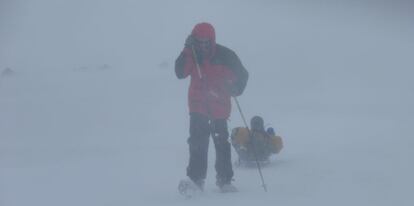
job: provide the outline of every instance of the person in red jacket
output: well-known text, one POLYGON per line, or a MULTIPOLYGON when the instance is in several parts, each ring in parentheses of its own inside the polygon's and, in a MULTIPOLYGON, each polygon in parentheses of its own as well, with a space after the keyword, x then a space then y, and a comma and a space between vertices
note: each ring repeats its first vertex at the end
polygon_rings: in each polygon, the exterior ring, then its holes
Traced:
POLYGON ((185 47, 176 60, 175 65, 175 71, 176 75, 180 80, 190 76, 191 80, 188 93, 188 102, 190 118, 190 136, 188 139, 190 157, 187 169, 187 175, 202 191, 207 171, 207 156, 210 134, 213 138, 216 152, 216 160, 215 165, 216 173, 216 184, 220 189, 231 190, 237 190, 231 183, 234 174, 232 168, 231 154, 227 121, 230 115, 231 109, 231 97, 241 95, 246 86, 248 78, 248 73, 242 64, 235 52, 230 49, 216 43, 214 27, 208 23, 200 23, 195 26, 185 42, 185 47))

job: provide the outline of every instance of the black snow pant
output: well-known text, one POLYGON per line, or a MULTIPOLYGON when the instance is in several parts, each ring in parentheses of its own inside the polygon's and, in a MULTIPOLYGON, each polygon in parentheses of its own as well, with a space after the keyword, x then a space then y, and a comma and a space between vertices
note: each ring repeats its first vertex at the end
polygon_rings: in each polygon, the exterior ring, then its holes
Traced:
POLYGON ((227 124, 227 119, 217 119, 210 121, 207 116, 197 113, 190 113, 190 136, 188 139, 189 149, 190 155, 189 164, 187 168, 187 176, 194 181, 204 180, 206 178, 207 170, 209 138, 212 135, 215 147, 216 155, 215 167, 217 183, 220 184, 230 183, 233 177, 233 173, 231 159, 231 148, 228 140, 229 136, 227 124))

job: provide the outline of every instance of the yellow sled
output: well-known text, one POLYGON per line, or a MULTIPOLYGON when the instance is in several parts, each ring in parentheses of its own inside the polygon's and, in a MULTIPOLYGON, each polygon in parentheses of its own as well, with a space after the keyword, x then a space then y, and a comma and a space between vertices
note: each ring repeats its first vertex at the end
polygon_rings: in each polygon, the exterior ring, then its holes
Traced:
POLYGON ((279 154, 283 147, 283 142, 281 137, 276 135, 271 135, 263 131, 250 131, 250 137, 249 134, 249 130, 244 127, 237 127, 232 130, 231 138, 231 142, 233 146, 238 154, 241 160, 252 160, 252 156, 254 153, 253 149, 253 145, 256 150, 256 154, 259 160, 267 160, 271 154, 279 154))

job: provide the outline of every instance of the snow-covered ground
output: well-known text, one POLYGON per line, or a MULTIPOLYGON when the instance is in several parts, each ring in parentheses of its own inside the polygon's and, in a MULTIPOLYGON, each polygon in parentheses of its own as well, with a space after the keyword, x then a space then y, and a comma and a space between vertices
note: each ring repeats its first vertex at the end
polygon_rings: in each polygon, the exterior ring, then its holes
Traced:
MULTIPOLYGON (((354 2, 340 1, 300 2, 263 0, 259 1, 193 1, 187 0, 165 1, 110 1, 60 0, 18 1, 0 0, 0 71, 10 67, 15 73, 0 75, 0 206, 53 205, 65 206, 138 205, 337 205, 413 205, 414 170, 413 161, 414 82, 414 26, 413 3, 401 1, 354 2), (184 177, 188 157, 186 139, 188 135, 187 92, 188 80, 177 80, 173 71, 175 58, 183 47, 183 42, 195 24, 202 21, 211 22, 216 28, 218 42, 235 50, 250 73, 250 79, 246 91, 239 99, 246 116, 260 115, 284 138, 285 148, 263 172, 269 192, 263 192, 257 169, 235 168, 235 184, 241 192, 233 194, 218 194, 215 187, 214 150, 210 148, 209 170, 205 195, 188 201, 177 194, 178 180, 184 177)), ((242 126, 242 120, 234 107, 229 127, 242 126)))

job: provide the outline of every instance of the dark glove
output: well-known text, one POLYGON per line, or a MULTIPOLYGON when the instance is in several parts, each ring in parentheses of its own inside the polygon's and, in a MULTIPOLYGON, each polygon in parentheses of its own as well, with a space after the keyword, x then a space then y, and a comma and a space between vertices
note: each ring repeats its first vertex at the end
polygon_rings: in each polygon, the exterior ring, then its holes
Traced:
POLYGON ((189 35, 186 39, 185 43, 185 47, 187 48, 191 48, 194 44, 195 41, 193 36, 191 35, 189 35))

